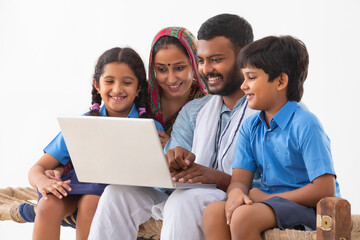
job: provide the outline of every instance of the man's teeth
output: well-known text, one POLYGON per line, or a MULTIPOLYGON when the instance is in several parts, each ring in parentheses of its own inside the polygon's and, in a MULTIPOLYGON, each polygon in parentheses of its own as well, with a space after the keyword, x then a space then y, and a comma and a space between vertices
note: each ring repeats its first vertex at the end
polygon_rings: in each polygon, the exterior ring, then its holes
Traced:
POLYGON ((209 77, 208 80, 211 81, 215 81, 220 79, 220 77, 209 77))

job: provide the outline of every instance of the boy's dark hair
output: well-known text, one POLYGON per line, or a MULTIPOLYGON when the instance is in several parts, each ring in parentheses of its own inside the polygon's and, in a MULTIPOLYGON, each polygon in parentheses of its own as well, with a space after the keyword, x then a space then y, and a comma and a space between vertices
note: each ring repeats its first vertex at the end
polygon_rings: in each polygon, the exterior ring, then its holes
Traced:
POLYGON ((251 66, 262 70, 269 75, 269 82, 272 81, 282 73, 288 74, 287 101, 295 101, 299 102, 301 100, 303 93, 303 85, 308 73, 309 57, 305 44, 301 41, 291 36, 283 36, 277 37, 273 36, 269 36, 256 41, 248 45, 241 50, 238 56, 237 61, 238 66, 240 69, 251 66))
MULTIPOLYGON (((119 63, 123 63, 127 64, 129 68, 133 71, 135 75, 138 80, 138 88, 140 91, 134 102, 137 109, 142 108, 146 109, 147 105, 148 97, 148 84, 146 80, 146 73, 144 65, 142 60, 140 56, 131 48, 121 48, 117 47, 108 50, 103 53, 99 58, 96 65, 93 77, 97 85, 99 86, 100 77, 103 73, 105 65, 114 62, 119 63)), ((93 85, 92 92, 92 100, 91 104, 97 103, 101 105, 102 98, 94 86, 93 85)), ((87 115, 94 116, 100 116, 99 110, 91 110, 87 115)), ((139 117, 145 118, 149 116, 146 112, 139 117)))
POLYGON ((155 56, 159 50, 163 49, 166 45, 173 45, 180 49, 189 59, 188 54, 188 53, 186 49, 180 41, 176 38, 171 36, 166 35, 162 36, 156 41, 156 42, 153 47, 152 53, 153 59, 154 61, 155 56))
POLYGON ((253 31, 251 25, 243 18, 237 15, 229 14, 221 14, 213 17, 204 22, 201 26, 198 32, 198 37, 197 35, 198 40, 210 40, 214 38, 219 36, 223 36, 229 39, 233 45, 235 53, 237 54, 241 48, 252 42, 253 42, 253 31))

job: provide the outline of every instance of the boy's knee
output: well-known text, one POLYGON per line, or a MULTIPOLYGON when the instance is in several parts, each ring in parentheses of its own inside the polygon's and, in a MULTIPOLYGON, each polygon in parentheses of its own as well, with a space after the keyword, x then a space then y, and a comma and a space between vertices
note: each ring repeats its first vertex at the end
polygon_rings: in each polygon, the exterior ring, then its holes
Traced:
POLYGON ((225 216, 225 206, 226 202, 222 201, 216 201, 216 202, 209 203, 205 209, 203 214, 204 218, 215 216, 221 217, 225 216))
POLYGON ((213 202, 207 205, 207 206, 204 211, 202 219, 204 229, 205 228, 212 228, 212 226, 218 226, 218 224, 217 222, 221 221, 225 221, 225 203, 227 202, 221 201, 216 201, 218 202, 213 202))
POLYGON ((234 210, 234 211, 232 215, 231 220, 230 228, 232 233, 240 232, 244 232, 250 229, 252 225, 253 226, 257 224, 251 220, 255 219, 252 217, 254 213, 253 208, 252 206, 244 205, 243 205, 234 210))

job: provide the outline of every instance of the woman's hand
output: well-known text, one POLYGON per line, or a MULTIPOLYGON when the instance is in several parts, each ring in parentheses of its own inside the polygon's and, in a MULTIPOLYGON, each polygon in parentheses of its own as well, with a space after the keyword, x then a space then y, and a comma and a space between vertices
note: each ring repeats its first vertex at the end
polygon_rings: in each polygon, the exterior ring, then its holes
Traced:
POLYGON ((162 147, 164 148, 166 144, 170 137, 164 132, 159 130, 158 131, 159 136, 161 143, 162 147))

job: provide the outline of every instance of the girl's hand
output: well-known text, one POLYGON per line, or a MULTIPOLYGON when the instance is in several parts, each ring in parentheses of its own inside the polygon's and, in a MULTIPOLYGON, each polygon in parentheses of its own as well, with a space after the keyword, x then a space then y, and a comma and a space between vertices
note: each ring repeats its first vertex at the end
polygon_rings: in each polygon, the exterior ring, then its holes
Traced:
POLYGON ((70 182, 70 180, 64 181, 59 181, 55 179, 48 178, 47 180, 43 181, 42 182, 42 183, 37 186, 38 190, 43 196, 46 201, 48 199, 47 194, 50 193, 51 193, 60 199, 64 198, 63 197, 63 196, 67 196, 67 192, 65 190, 71 191, 71 189, 69 185, 68 185, 70 182))
POLYGON ((44 172, 45 176, 49 177, 48 178, 56 180, 61 181, 61 177, 62 173, 58 170, 56 169, 52 170, 47 170, 44 172))
POLYGON ((158 131, 159 136, 161 143, 162 147, 164 148, 166 144, 170 137, 164 132, 159 130, 158 131))
POLYGON ((239 207, 244 204, 250 205, 253 203, 249 196, 245 194, 244 193, 242 190, 238 188, 235 188, 231 190, 231 191, 228 195, 228 199, 226 202, 225 208, 225 212, 227 223, 229 226, 231 222, 232 215, 235 209, 239 207))

